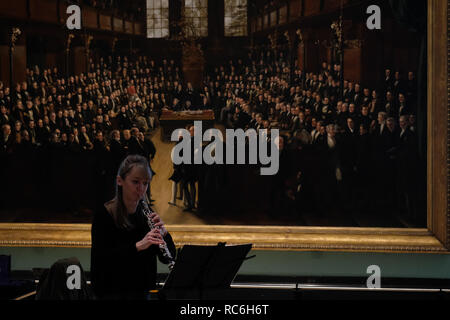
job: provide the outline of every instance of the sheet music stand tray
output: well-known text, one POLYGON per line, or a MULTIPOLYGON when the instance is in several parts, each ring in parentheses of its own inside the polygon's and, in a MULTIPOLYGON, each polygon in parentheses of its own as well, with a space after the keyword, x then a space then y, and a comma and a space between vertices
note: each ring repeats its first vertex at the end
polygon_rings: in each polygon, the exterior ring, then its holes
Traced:
POLYGON ((246 260, 255 257, 246 257, 252 247, 252 244, 229 246, 225 246, 225 243, 220 243, 216 246, 199 246, 187 245, 182 248, 177 255, 177 259, 174 268, 169 275, 162 289, 159 293, 161 299, 207 299, 212 292, 229 289, 231 284, 243 262, 246 260))

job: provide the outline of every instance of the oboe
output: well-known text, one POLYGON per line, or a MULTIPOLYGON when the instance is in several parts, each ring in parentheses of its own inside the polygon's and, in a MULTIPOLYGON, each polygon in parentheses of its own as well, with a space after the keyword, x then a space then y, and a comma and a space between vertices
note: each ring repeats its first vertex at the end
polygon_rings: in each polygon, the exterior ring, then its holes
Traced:
MULTIPOLYGON (((167 246, 168 245, 164 242, 164 243, 159 245, 159 247, 163 256, 168 261, 168 266, 169 270, 172 270, 174 266, 175 262, 175 261, 167 246)), ((145 216, 146 216, 149 228, 152 230, 156 228, 152 219, 151 216, 153 212, 150 208, 147 203, 143 198, 141 201, 142 205, 142 209, 145 216)), ((162 230, 159 230, 161 235, 162 237, 162 230)))

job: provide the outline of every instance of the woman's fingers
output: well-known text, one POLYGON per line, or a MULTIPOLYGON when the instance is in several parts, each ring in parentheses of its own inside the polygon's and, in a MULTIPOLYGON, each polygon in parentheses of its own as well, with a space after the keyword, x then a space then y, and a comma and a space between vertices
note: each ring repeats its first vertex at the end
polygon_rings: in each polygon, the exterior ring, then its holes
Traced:
POLYGON ((157 223, 161 221, 160 217, 158 216, 154 216, 152 219, 153 223, 157 223))
POLYGON ((155 213, 154 212, 151 216, 151 218, 156 228, 162 228, 164 227, 164 223, 159 216, 155 213))
POLYGON ((164 242, 162 237, 158 229, 153 229, 147 234, 148 240, 152 242, 152 243, 159 244, 163 244, 164 242))
POLYGON ((156 223, 155 222, 155 227, 158 228, 163 226, 165 224, 161 221, 160 221, 156 223))
POLYGON ((162 244, 164 243, 162 239, 157 237, 149 236, 148 235, 147 239, 150 243, 155 244, 162 244))
POLYGON ((158 229, 157 230, 156 228, 152 230, 149 234, 149 236, 158 237, 156 238, 161 238, 161 235, 158 229))
POLYGON ((150 216, 150 219, 151 217, 153 221, 155 218, 159 218, 159 216, 156 212, 152 212, 150 216))
POLYGON ((152 213, 150 216, 153 222, 154 221, 156 223, 161 221, 162 222, 161 218, 160 217, 157 213, 152 213))

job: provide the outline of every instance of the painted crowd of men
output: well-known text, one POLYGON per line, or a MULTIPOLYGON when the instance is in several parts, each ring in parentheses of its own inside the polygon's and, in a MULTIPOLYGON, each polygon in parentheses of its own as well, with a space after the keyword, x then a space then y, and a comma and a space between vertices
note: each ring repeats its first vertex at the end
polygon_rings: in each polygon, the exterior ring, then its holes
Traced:
POLYGON ((27 70, 27 81, 16 85, 14 92, 0 84, 0 123, 2 127, 1 146, 2 155, 23 152, 29 146, 61 145, 67 148, 99 152, 100 158, 117 159, 110 162, 117 164, 119 157, 117 138, 121 138, 121 144, 133 137, 132 152, 140 152, 151 158, 151 141, 144 135, 157 126, 158 117, 162 109, 182 110, 213 109, 217 119, 227 127, 259 130, 277 128, 281 130, 288 160, 284 159, 287 169, 283 169, 272 188, 281 202, 294 201, 294 211, 313 210, 324 212, 339 202, 343 208, 369 207, 373 200, 402 208, 412 214, 419 171, 417 167, 416 110, 417 84, 411 71, 404 80, 401 73, 385 69, 385 80, 373 90, 351 81, 344 81, 343 93, 339 85, 340 70, 338 65, 323 64, 320 73, 308 73, 297 69, 292 73, 288 60, 281 54, 277 57, 249 54, 246 59, 231 60, 225 65, 211 67, 206 75, 202 88, 194 89, 189 82, 185 85, 179 68, 173 60, 163 60, 160 65, 145 57, 138 57, 133 61, 119 56, 115 62, 111 57, 101 58, 97 64, 91 61, 90 72, 66 78, 60 75, 57 68, 44 70, 41 74, 38 68, 27 70), (307 151, 302 160, 296 158, 307 151))
POLYGON ((417 82, 412 71, 408 72, 406 80, 399 71, 385 70, 384 80, 372 90, 351 81, 345 81, 342 95, 339 82, 340 73, 339 66, 323 63, 321 71, 316 74, 295 70, 294 78, 290 78, 286 68, 288 62, 281 57, 268 61, 262 53, 258 60, 252 57, 244 61, 230 61, 229 65, 215 68, 208 78, 213 84, 211 96, 219 102, 214 104, 217 108, 218 118, 226 127, 246 129, 281 129, 285 146, 280 166, 286 166, 275 179, 269 193, 278 199, 271 207, 293 214, 310 211, 324 214, 335 211, 342 214, 363 210, 367 211, 380 210, 406 215, 413 221, 419 220, 418 197, 423 179, 420 164, 417 137, 417 82))

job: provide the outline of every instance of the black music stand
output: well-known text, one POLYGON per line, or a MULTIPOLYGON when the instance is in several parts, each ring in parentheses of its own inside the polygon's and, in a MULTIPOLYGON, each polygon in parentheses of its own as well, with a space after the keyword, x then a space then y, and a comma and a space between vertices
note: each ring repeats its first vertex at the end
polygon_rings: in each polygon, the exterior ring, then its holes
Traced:
POLYGON ((248 259, 253 258, 254 256, 247 258, 247 254, 252 249, 252 244, 229 246, 225 246, 225 243, 220 243, 216 246, 197 246, 187 245, 182 248, 177 255, 177 259, 174 268, 169 275, 162 289, 159 293, 161 299, 207 299, 210 293, 229 289, 231 284, 243 262, 248 259))

